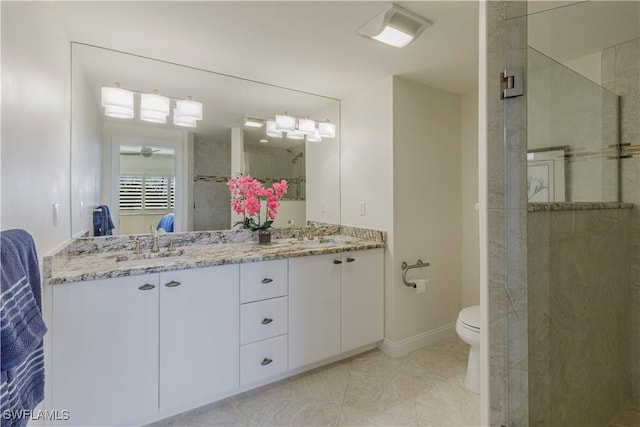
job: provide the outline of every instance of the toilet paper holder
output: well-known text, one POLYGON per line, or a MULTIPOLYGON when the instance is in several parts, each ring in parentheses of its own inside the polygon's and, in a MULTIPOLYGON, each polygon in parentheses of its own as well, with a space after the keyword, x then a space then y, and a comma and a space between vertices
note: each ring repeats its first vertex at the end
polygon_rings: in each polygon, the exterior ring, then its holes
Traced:
POLYGON ((415 283, 407 281, 406 275, 409 270, 419 268, 428 267, 431 265, 427 262, 428 263, 424 263, 422 260, 418 259, 416 264, 412 265, 408 265, 405 261, 401 264, 402 274, 402 280, 405 286, 416 288, 417 286, 415 283))

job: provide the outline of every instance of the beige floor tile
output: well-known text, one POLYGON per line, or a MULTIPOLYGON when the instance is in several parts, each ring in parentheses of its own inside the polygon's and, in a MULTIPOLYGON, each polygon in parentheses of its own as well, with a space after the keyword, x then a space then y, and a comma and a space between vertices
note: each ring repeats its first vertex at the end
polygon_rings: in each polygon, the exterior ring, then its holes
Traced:
POLYGON ((380 379, 384 379, 387 377, 393 377, 400 373, 410 373, 411 369, 409 356, 393 358, 378 350, 374 350, 349 360, 345 365, 349 367, 350 374, 365 377, 380 379))
POLYGON ((249 399, 241 404, 239 408, 239 414, 238 425, 249 426, 337 426, 340 416, 341 404, 321 401, 312 399, 296 397, 288 398, 275 398, 268 400, 253 400, 249 399))
POLYGON ((415 408, 408 405, 406 412, 399 413, 397 412, 380 412, 363 410, 350 407, 345 405, 342 409, 339 426, 417 426, 417 418, 415 408))
POLYGON ((457 381, 443 381, 428 377, 414 377, 414 382, 416 389, 416 406, 419 425, 432 426, 480 426, 480 397, 466 389, 462 383, 457 381))
POLYGON ((463 379, 466 371, 468 354, 468 346, 458 344, 458 342, 447 340, 448 341, 440 345, 429 347, 412 352, 409 356, 411 361, 411 370, 414 375, 422 376, 426 376, 442 380, 459 379, 463 379))
POLYGON ((291 392, 296 396, 343 404, 349 376, 349 367, 343 364, 337 364, 324 369, 318 370, 308 374, 303 374, 293 378, 290 381, 291 392))
POLYGON ((378 376, 350 375, 345 397, 344 402, 345 405, 358 409, 399 414, 403 413, 415 405, 411 374, 401 372, 394 375, 387 373, 382 379, 378 376))

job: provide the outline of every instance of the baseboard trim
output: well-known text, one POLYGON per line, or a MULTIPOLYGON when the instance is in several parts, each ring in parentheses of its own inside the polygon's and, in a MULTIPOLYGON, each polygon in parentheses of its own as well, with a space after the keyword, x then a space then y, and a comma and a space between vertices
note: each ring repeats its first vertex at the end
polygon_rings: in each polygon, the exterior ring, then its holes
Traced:
POLYGON ((392 341, 385 338, 378 346, 381 351, 392 357, 397 357, 402 356, 427 345, 433 344, 444 339, 455 335, 455 322, 454 322, 408 338, 395 342, 392 341))

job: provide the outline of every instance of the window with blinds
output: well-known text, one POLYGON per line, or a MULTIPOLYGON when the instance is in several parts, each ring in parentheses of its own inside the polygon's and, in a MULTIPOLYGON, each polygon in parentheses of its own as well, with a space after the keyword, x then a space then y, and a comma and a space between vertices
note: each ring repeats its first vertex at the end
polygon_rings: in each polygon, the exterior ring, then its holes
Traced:
POLYGON ((175 178, 172 176, 151 176, 121 175, 119 187, 120 201, 119 206, 121 210, 134 211, 151 211, 156 212, 173 210, 175 206, 175 178))

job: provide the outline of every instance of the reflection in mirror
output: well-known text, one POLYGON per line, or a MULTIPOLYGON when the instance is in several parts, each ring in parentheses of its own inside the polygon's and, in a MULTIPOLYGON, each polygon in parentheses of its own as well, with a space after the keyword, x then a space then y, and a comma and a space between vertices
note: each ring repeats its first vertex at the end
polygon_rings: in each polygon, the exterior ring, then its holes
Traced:
POLYGON ((230 209, 230 196, 226 181, 239 174, 251 174, 267 186, 284 178, 289 184, 289 190, 283 200, 274 227, 299 226, 310 220, 340 224, 339 131, 335 138, 324 138, 319 142, 266 135, 265 122, 284 112, 296 117, 309 117, 317 121, 329 120, 339 126, 339 101, 334 99, 93 46, 72 42, 72 231, 74 237, 90 235, 92 209, 101 204, 109 205, 115 226, 114 234, 148 233, 150 224, 156 228, 163 215, 174 213, 174 232, 229 229, 237 221, 230 209), (101 87, 118 87, 133 92, 133 118, 110 117, 102 105, 101 87), (141 120, 141 95, 155 92, 170 99, 170 111, 165 123, 153 123, 141 120), (193 121, 194 127, 184 127, 173 124, 178 101, 190 99, 203 104, 202 120, 193 121), (147 200, 147 189, 156 191, 163 202, 147 200), (142 195, 134 195, 132 188, 137 185, 142 195), (256 127, 251 127, 248 118, 254 118, 256 127))

